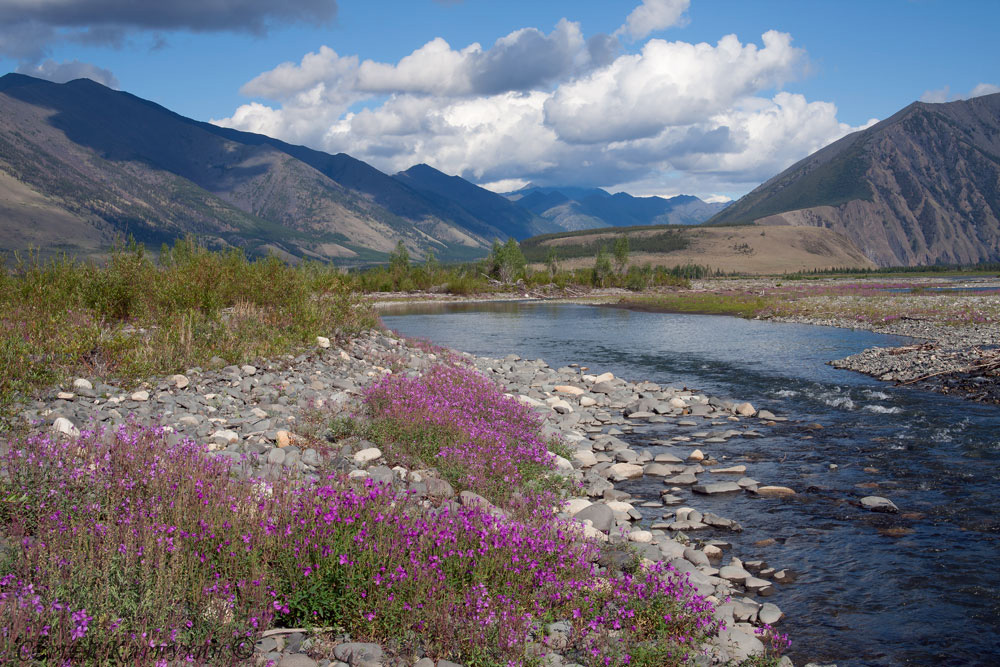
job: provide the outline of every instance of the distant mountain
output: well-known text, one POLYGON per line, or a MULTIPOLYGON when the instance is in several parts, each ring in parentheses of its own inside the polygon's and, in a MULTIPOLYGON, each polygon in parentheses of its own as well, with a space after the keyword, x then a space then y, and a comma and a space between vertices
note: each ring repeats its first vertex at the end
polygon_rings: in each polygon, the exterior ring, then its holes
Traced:
POLYGON ((425 164, 418 164, 405 171, 395 174, 394 178, 420 193, 443 209, 449 211, 453 219, 462 221, 465 227, 485 237, 503 237, 512 236, 518 240, 557 229, 552 224, 510 201, 502 196, 480 187, 458 176, 449 176, 425 164))
POLYGON ((118 235, 129 234, 146 243, 158 244, 192 232, 213 247, 240 246, 252 254, 273 253, 290 260, 306 257, 352 263, 382 259, 402 240, 416 257, 431 249, 442 259, 463 259, 484 255, 494 239, 526 233, 528 224, 519 218, 494 215, 482 220, 487 208, 473 206, 475 214, 445 196, 431 196, 346 154, 333 155, 269 138, 188 119, 151 102, 83 78, 61 85, 15 73, 0 77, 0 250, 22 250, 28 247, 86 255, 101 254, 118 235))
POLYGON ((968 100, 939 104, 915 102, 879 124, 836 141, 777 175, 711 219, 710 223, 753 223, 767 225, 805 225, 823 227, 846 234, 872 260, 882 266, 945 263, 971 263, 1000 260, 1000 93, 968 100))
POLYGON ((725 207, 725 203, 707 203, 694 196, 682 195, 670 198, 652 197, 637 197, 621 192, 613 195, 600 188, 562 187, 541 187, 532 185, 504 196, 527 210, 548 221, 560 231, 584 230, 612 226, 622 227, 668 224, 689 225, 702 223, 725 207))

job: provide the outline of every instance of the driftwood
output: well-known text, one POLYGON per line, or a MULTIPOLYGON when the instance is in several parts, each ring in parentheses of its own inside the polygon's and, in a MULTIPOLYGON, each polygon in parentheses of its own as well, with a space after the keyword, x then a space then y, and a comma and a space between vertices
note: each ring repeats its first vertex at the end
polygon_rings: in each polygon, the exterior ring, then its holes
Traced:
POLYGON ((331 627, 318 627, 316 628, 277 628, 264 631, 261 635, 262 638, 273 636, 301 633, 305 634, 310 632, 314 633, 331 632, 337 628, 331 627))
POLYGON ((917 351, 927 351, 937 349, 937 345, 930 343, 911 345, 894 348, 889 351, 889 355, 896 356, 917 351))
POLYGON ((900 385, 908 385, 929 379, 934 377, 948 374, 971 373, 978 371, 987 371, 996 369, 1000 369, 1000 360, 993 360, 958 369, 951 369, 928 374, 903 382, 897 383, 900 385))

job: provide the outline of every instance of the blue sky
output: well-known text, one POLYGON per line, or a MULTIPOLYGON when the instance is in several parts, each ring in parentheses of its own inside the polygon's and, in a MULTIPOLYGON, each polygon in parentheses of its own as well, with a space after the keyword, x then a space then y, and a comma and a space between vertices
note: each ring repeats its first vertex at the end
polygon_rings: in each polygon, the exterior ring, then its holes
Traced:
POLYGON ((634 0, 520 2, 404 0, 217 0, 210 11, 198 0, 175 0, 160 6, 123 0, 0 0, 0 67, 63 81, 81 74, 155 101, 179 113, 335 152, 344 151, 391 172, 421 161, 501 191, 529 183, 595 185, 642 194, 736 197, 825 144, 920 99, 939 102, 1000 90, 1000 50, 992 45, 1000 18, 1000 2, 917 0, 840 1, 634 0))

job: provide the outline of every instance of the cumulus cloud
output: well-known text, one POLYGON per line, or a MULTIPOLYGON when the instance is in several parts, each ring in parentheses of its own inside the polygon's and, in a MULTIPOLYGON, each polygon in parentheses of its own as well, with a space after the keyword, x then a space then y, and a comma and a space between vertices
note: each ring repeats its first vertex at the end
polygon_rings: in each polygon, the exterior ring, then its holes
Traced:
POLYGON ((635 8, 628 16, 625 23, 615 34, 628 34, 633 39, 641 39, 656 31, 662 30, 682 23, 684 13, 689 8, 690 0, 644 0, 641 5, 635 8))
POLYGON ((931 103, 942 103, 951 101, 964 100, 1000 92, 1000 86, 988 83, 978 83, 968 94, 952 94, 950 87, 947 85, 940 89, 930 90, 925 91, 920 97, 920 101, 931 103))
MULTIPOLYGON (((618 36, 599 35, 585 38, 579 24, 563 19, 549 34, 533 28, 511 32, 485 50, 479 43, 457 48, 438 37, 393 64, 341 55, 327 47, 257 76, 243 87, 243 93, 256 98, 216 124, 262 133, 332 152, 346 152, 391 173, 422 162, 501 191, 522 183, 597 185, 643 194, 685 193, 702 195, 741 194, 798 160, 855 129, 838 121, 836 105, 784 91, 784 83, 804 74, 808 59, 787 34, 769 30, 758 43, 742 43, 732 34, 712 45, 649 39, 634 53, 623 53, 618 36)), ((633 13, 623 27, 632 36, 678 23, 689 3, 646 2, 633 13)))
POLYGON ((1000 86, 987 83, 981 83, 974 87, 968 96, 969 98, 973 98, 991 94, 1000 93, 1000 86))
POLYGON ((23 74, 45 79, 58 83, 63 83, 80 78, 87 78, 112 88, 119 88, 119 81, 110 70, 76 60, 63 62, 57 62, 49 58, 43 62, 32 65, 23 64, 17 68, 17 72, 23 74))
POLYGON ((394 64, 364 61, 358 71, 358 90, 374 93, 412 93, 449 96, 462 95, 489 95, 510 91, 530 90, 560 79, 607 63, 615 53, 612 40, 602 34, 585 41, 578 24, 562 19, 548 36, 534 27, 517 30, 499 39, 488 51, 476 43, 455 51, 443 38, 436 38, 394 64))
POLYGON ((609 66, 560 87, 546 106, 546 118, 562 138, 570 142, 589 143, 634 139, 657 134, 664 126, 690 124, 715 110, 727 107, 741 97, 778 84, 798 74, 804 58, 802 51, 791 46, 791 36, 770 30, 763 35, 764 49, 752 44, 742 45, 734 34, 723 37, 716 46, 653 39, 646 43, 640 54, 621 56, 609 66))
POLYGON ((289 101, 293 104, 315 106, 321 103, 343 109, 364 96, 355 90, 359 59, 355 56, 341 57, 332 49, 323 45, 318 52, 305 54, 299 63, 285 62, 275 68, 256 77, 242 86, 241 91, 244 95, 282 101, 289 101))

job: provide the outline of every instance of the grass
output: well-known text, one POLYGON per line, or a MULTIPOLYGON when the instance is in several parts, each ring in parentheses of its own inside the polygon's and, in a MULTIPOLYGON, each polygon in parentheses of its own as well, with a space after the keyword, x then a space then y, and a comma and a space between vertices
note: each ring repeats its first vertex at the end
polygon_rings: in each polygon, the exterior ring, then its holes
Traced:
POLYGON ((751 318, 768 309, 776 307, 778 301, 772 297, 759 296, 744 294, 700 293, 673 293, 646 295, 625 298, 620 302, 624 305, 665 312, 701 314, 731 315, 751 318))
POLYGON ((456 365, 442 365, 417 378, 388 377, 368 391, 364 418, 385 449, 388 464, 433 464, 449 471, 458 486, 484 493, 492 504, 428 505, 395 488, 333 475, 314 483, 285 479, 269 483, 232 474, 231 462, 207 458, 202 448, 189 441, 171 445, 162 430, 129 423, 112 432, 87 432, 78 440, 42 436, 13 441, 5 451, 0 489, 0 524, 13 545, 0 567, 0 660, 61 664, 153 664, 166 657, 191 660, 211 652, 210 664, 240 664, 252 643, 267 627, 327 627, 356 639, 391 643, 404 653, 418 649, 474 667, 542 664, 548 624, 558 620, 569 624, 563 655, 586 665, 683 665, 720 629, 708 601, 698 596, 678 573, 660 563, 617 572, 596 569, 601 547, 552 513, 558 502, 552 456, 532 413, 475 372, 456 365))
POLYGON ((139 244, 116 248, 105 268, 64 258, 46 263, 20 258, 9 273, 0 273, 0 367, 0 408, 9 408, 16 399, 75 375, 102 378, 128 384, 153 375, 175 372, 219 357, 231 364, 277 355, 312 343, 316 336, 350 332, 372 326, 374 317, 345 279, 330 267, 307 263, 293 269, 274 258, 250 261, 238 250, 222 253, 205 251, 190 241, 179 241, 154 262, 139 244))

